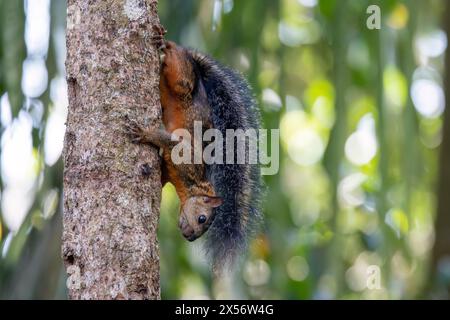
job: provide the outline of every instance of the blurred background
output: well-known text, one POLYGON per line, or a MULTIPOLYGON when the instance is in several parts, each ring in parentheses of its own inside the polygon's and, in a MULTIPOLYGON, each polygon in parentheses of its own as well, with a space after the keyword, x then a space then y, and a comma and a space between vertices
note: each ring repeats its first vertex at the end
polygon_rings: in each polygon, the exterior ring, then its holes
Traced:
MULTIPOLYGON (((219 282, 214 282, 202 253, 201 240, 192 244, 184 241, 177 227, 178 200, 171 185, 164 187, 159 230, 162 298, 380 299, 447 298, 450 275, 449 243, 442 242, 434 223, 440 215, 449 214, 450 208, 438 206, 439 198, 450 195, 438 181, 445 167, 439 162, 443 132, 445 101, 443 82, 447 36, 441 20, 446 1, 396 0, 376 1, 354 0, 159 0, 160 19, 168 31, 166 38, 209 53, 219 60, 241 71, 252 85, 263 116, 264 128, 281 128, 280 169, 279 174, 263 177, 269 189, 264 204, 265 223, 261 234, 251 243, 249 253, 236 273, 219 282), (381 7, 381 30, 369 30, 365 24, 370 15, 365 11, 373 3, 381 7)), ((0 110, 1 117, 0 298, 45 299, 66 299, 65 274, 60 257, 62 176, 61 154, 67 109, 67 96, 64 70, 66 2, 62 0, 0 0, 0 110)))

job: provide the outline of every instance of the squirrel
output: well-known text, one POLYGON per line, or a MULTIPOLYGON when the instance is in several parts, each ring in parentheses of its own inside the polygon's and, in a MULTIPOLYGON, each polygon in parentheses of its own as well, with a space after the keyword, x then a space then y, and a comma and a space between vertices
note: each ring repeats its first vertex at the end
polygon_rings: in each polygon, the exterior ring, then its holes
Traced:
MULTIPOLYGON (((176 129, 186 129, 193 137, 194 121, 202 121, 202 131, 212 128, 217 129, 225 136, 227 129, 260 129, 260 114, 250 88, 243 76, 200 52, 179 46, 175 43, 164 39, 165 30, 161 27, 156 29, 157 33, 152 39, 164 56, 161 66, 159 87, 162 110, 162 118, 165 129, 152 129, 143 127, 134 122, 129 123, 127 130, 133 142, 151 144, 162 149, 162 183, 171 182, 175 187, 180 203, 179 227, 184 237, 192 242, 206 232, 206 252, 212 262, 214 271, 221 269, 226 265, 233 265, 236 259, 246 248, 248 240, 262 220, 260 208, 262 181, 258 164, 215 164, 174 164, 171 158, 172 148, 182 140, 173 134, 176 129)), ((234 145, 235 156, 237 151, 234 145)))

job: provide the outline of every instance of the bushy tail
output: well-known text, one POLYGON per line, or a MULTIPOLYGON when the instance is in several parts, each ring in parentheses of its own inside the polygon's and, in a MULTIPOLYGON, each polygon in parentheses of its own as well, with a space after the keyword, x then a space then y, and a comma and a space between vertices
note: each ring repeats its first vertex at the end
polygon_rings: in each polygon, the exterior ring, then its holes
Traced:
MULTIPOLYGON (((260 208, 262 189, 262 182, 259 164, 248 164, 248 148, 246 148, 246 164, 225 164, 225 155, 226 129, 260 129, 260 114, 248 84, 240 74, 220 64, 209 57, 197 52, 190 51, 195 62, 205 87, 212 112, 212 121, 215 129, 221 130, 224 140, 224 164, 214 164, 207 167, 209 178, 213 185, 217 195, 223 197, 224 203, 216 209, 215 218, 206 235, 206 249, 216 271, 222 269, 227 265, 232 266, 247 247, 248 240, 257 229, 262 219, 260 208)), ((236 161, 237 152, 235 143, 234 157, 236 161)))

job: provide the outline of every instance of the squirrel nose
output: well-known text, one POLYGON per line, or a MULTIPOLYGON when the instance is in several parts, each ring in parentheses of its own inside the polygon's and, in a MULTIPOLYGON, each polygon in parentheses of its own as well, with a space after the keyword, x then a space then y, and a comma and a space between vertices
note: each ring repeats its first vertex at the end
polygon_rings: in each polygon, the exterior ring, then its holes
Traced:
POLYGON ((195 234, 194 229, 189 226, 185 217, 181 216, 180 216, 178 225, 184 237, 189 241, 194 241, 197 237, 195 234))

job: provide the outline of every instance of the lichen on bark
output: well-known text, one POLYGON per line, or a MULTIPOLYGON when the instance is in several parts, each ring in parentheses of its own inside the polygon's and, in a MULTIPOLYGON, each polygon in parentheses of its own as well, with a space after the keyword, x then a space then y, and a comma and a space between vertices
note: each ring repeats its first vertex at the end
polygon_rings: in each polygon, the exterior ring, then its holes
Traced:
POLYGON ((69 108, 64 146, 64 221, 62 254, 68 273, 68 296, 73 299, 154 299, 160 297, 159 276, 159 252, 156 234, 158 221, 161 188, 160 179, 160 166, 157 150, 132 144, 123 129, 128 119, 150 126, 159 126, 161 114, 158 86, 159 78, 159 58, 157 50, 151 43, 154 27, 159 24, 156 0, 108 0, 104 1, 68 0, 66 73, 69 97, 69 108), (150 175, 142 173, 142 165, 151 168, 150 175))

